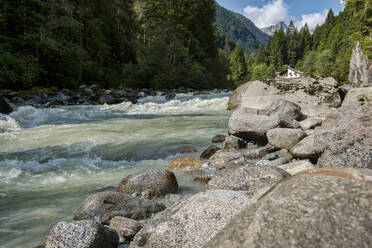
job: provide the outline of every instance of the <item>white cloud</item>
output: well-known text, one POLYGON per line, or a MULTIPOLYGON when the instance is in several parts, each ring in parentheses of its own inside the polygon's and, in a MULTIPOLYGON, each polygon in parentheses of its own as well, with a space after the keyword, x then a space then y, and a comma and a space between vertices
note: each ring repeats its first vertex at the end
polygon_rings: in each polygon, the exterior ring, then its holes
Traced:
POLYGON ((287 19, 288 9, 283 0, 274 0, 266 5, 265 5, 261 8, 260 8, 253 6, 247 6, 244 10, 244 12, 245 16, 252 20, 259 28, 267 27, 273 25, 275 25, 282 21, 286 21, 287 19))
POLYGON ((322 13, 314 13, 305 15, 301 15, 301 20, 296 22, 295 24, 298 29, 302 28, 306 23, 307 23, 311 32, 315 29, 317 25, 320 25, 324 23, 328 14, 329 10, 325 9, 322 13))

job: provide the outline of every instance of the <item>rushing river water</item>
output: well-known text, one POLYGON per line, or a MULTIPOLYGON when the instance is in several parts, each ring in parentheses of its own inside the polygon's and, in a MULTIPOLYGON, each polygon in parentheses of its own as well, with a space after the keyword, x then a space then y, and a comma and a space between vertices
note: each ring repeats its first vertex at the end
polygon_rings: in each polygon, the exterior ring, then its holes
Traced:
MULTIPOLYGON (((166 168, 171 160, 184 154, 171 155, 173 149, 187 145, 195 147, 199 152, 185 155, 199 156, 203 149, 210 145, 211 138, 216 134, 226 132, 229 113, 225 110, 230 93, 211 93, 198 96, 187 94, 181 94, 171 101, 166 101, 164 97, 149 97, 140 99, 138 104, 124 103, 114 105, 61 107, 50 109, 38 109, 31 107, 21 107, 9 116, 0 115, 0 248, 23 248, 36 246, 44 241, 53 225, 60 221, 71 221, 73 212, 87 195, 107 189, 111 186, 116 186, 125 176, 151 168, 166 168)), ((180 194, 185 195, 203 189, 203 185, 193 182, 190 177, 177 175, 180 186, 180 194)))

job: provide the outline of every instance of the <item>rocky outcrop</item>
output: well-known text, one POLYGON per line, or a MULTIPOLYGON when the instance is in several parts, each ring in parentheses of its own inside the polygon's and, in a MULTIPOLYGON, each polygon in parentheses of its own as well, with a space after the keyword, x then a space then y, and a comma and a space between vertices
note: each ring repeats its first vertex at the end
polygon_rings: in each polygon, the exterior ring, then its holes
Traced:
POLYGON ((150 199, 154 197, 161 197, 165 195, 171 193, 178 193, 178 185, 177 180, 173 172, 163 169, 158 169, 156 170, 150 170, 132 175, 125 177, 119 184, 115 190, 123 194, 135 195, 140 197, 150 199))
POLYGON ((202 247, 220 231, 232 218, 246 207, 252 204, 255 200, 251 199, 246 192, 214 190, 199 193, 182 202, 173 208, 165 215, 147 225, 135 236, 134 241, 130 244, 130 248, 137 248, 141 247, 148 248, 189 248, 202 247))
POLYGON ((268 142, 272 145, 276 147, 281 149, 285 149, 289 150, 294 146, 301 140, 306 136, 306 134, 303 130, 299 129, 278 128, 276 129, 272 129, 267 131, 267 134, 268 142))
POLYGON ((280 127, 281 122, 278 116, 273 116, 259 115, 251 114, 247 109, 239 108, 233 112, 229 120, 228 126, 229 130, 229 134, 234 136, 239 137, 245 140, 250 140, 262 142, 267 142, 266 132, 271 129, 280 127))
POLYGON ((367 87, 369 88, 356 88, 349 91, 345 97, 344 102, 343 100, 342 106, 355 105, 355 104, 360 105, 364 105, 365 103, 372 102, 372 87, 367 87))
POLYGON ((7 101, 3 98, 0 95, 0 114, 10 114, 13 110, 9 105, 7 101))
POLYGON ((200 155, 201 160, 202 159, 208 159, 213 156, 216 152, 220 150, 220 148, 216 146, 213 145, 209 147, 200 155))
POLYGON ((244 84, 235 90, 232 96, 229 100, 228 109, 233 110, 238 108, 246 108, 254 110, 257 112, 268 109, 276 99, 281 99, 295 103, 301 107, 301 112, 307 116, 311 116, 324 117, 329 111, 330 107, 338 106, 341 104, 341 100, 337 90, 334 79, 330 78, 320 78, 318 79, 303 77, 298 79, 283 79, 279 78, 260 81, 254 81, 244 84))
POLYGON ((128 195, 126 195, 116 192, 101 192, 89 196, 85 199, 77 210, 74 215, 74 220, 94 220, 99 223, 108 224, 111 219, 116 216, 120 216, 138 220, 148 218, 155 213, 156 213, 165 209, 165 206, 152 201, 143 199, 128 195))
POLYGON ((193 157, 181 157, 183 158, 178 158, 172 161, 171 162, 168 167, 169 172, 170 171, 189 170, 195 169, 199 169, 203 166, 203 162, 201 159, 193 157))
POLYGON ((110 220, 110 227, 114 229, 121 237, 121 241, 125 241, 122 239, 126 239, 133 240, 134 237, 136 233, 137 233, 142 229, 143 225, 138 221, 131 219, 119 216, 116 216, 110 220))
POLYGON ((298 174, 279 184, 257 202, 255 206, 249 207, 236 217, 204 247, 213 248, 284 247, 370 247, 372 243, 371 229, 372 223, 371 213, 372 209, 372 172, 368 170, 361 170, 332 168, 314 170, 298 174))
POLYGON ((361 43, 360 45, 359 41, 353 49, 352 54, 350 61, 349 80, 352 84, 354 87, 358 87, 366 85, 372 85, 372 64, 367 55, 364 54, 362 48, 361 43))
POLYGON ((87 220, 70 223, 60 222, 53 227, 51 232, 46 242, 45 248, 117 248, 119 243, 119 237, 117 233, 112 229, 107 228, 100 224, 91 220, 87 220))
POLYGON ((267 192, 271 188, 277 184, 290 175, 283 170, 275 167, 263 167, 248 165, 241 166, 231 166, 223 170, 208 182, 207 189, 212 190, 223 190, 246 191, 250 195, 257 198, 267 192))
POLYGON ((317 166, 322 167, 352 167, 367 168, 369 163, 372 159, 372 103, 367 103, 361 106, 357 104, 344 106, 328 115, 321 127, 316 128, 314 132, 315 143, 319 144, 325 148, 318 161, 317 166))

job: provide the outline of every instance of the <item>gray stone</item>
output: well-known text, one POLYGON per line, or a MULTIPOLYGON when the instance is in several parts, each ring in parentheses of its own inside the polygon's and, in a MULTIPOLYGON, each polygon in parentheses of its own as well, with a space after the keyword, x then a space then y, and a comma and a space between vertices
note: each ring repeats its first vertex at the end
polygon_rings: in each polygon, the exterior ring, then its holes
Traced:
POLYGON ((283 127, 292 128, 298 128, 300 127, 298 122, 297 121, 301 119, 303 116, 301 112, 301 107, 298 105, 292 102, 285 100, 281 99, 277 99, 272 102, 272 103, 268 110, 269 110, 269 114, 272 116, 276 116, 280 119, 282 128, 283 127))
POLYGON ((313 129, 316 127, 320 126, 322 124, 323 120, 318 118, 310 118, 312 117, 308 118, 307 119, 300 122, 299 123, 302 129, 306 130, 313 129))
POLYGON ((268 154, 263 157, 264 160, 269 160, 269 161, 278 159, 279 158, 284 158, 290 161, 293 157, 289 152, 289 151, 285 149, 281 149, 281 150, 271 153, 268 154))
POLYGON ((274 186, 290 175, 282 169, 275 167, 264 167, 249 165, 244 165, 242 166, 230 166, 220 172, 208 182, 207 189, 212 190, 224 190, 245 191, 253 197, 259 197, 265 193, 274 186))
POLYGON ((347 105, 328 115, 321 127, 315 129, 314 134, 316 144, 321 144, 325 149, 318 161, 317 166, 320 167, 352 167, 367 168, 369 163, 372 159, 372 103, 367 103, 362 106, 356 105, 347 105))
POLYGON ((356 88, 349 91, 346 95, 344 100, 342 104, 342 106, 352 105, 356 104, 359 105, 363 105, 368 102, 372 102, 372 87, 367 87, 369 88, 356 88))
POLYGON ((215 143, 220 143, 224 141, 226 136, 227 135, 217 134, 219 135, 215 135, 212 139, 212 142, 215 143))
POLYGON ((245 140, 251 140, 263 142, 267 142, 266 132, 271 129, 280 127, 280 120, 278 116, 255 115, 247 113, 245 109, 238 109, 234 111, 229 120, 228 126, 229 130, 229 134, 234 136, 239 137, 245 140))
POLYGON ((130 248, 137 248, 141 247, 152 248, 189 248, 202 247, 236 215, 246 207, 254 203, 256 200, 251 198, 246 192, 211 190, 213 191, 202 192, 197 194, 182 202, 173 208, 165 215, 147 225, 135 236, 134 241, 130 244, 130 248))
POLYGON ((350 61, 349 80, 355 88, 365 84, 366 85, 371 85, 372 83, 372 64, 369 59, 367 55, 363 53, 362 47, 359 41, 353 49, 352 55, 350 61))
POLYGON ((242 139, 234 136, 230 136, 226 137, 222 145, 222 150, 227 151, 233 151, 238 150, 242 148, 246 147, 247 143, 242 139))
POLYGON ((268 142, 272 145, 276 147, 281 149, 285 149, 289 150, 294 146, 301 140, 306 136, 306 134, 303 130, 299 129, 278 128, 276 129, 272 129, 267 131, 267 134, 268 142))
POLYGON ((303 159, 317 159, 325 149, 325 147, 319 143, 315 142, 314 141, 314 135, 310 135, 305 138, 295 145, 290 151, 292 155, 296 158, 303 159))
POLYGON ((270 160, 261 160, 256 163, 257 166, 266 167, 270 167, 279 166, 290 162, 291 161, 287 158, 276 158, 278 159, 270 160))
POLYGON ((285 164, 278 166, 280 168, 288 172, 289 174, 294 175, 307 170, 315 169, 315 166, 308 160, 302 160, 300 161, 293 162, 291 163, 285 164))
POLYGON ((154 202, 150 200, 141 199, 133 196, 127 195, 122 194, 117 192, 101 192, 89 196, 85 199, 77 210, 74 215, 74 220, 94 220, 100 223, 104 224, 108 224, 111 219, 116 216, 121 216, 129 218, 138 220, 148 218, 154 214, 165 209, 164 205, 154 202))
POLYGON ((178 185, 176 177, 173 172, 171 172, 165 169, 155 169, 139 173, 134 174, 126 177, 120 182, 115 191, 125 194, 135 195, 144 198, 150 199, 153 197, 161 197, 167 194, 172 193, 178 193, 178 185))
POLYGON ((216 152, 220 150, 220 148, 216 146, 213 145, 209 147, 201 154, 200 158, 203 159, 208 159, 213 156, 216 152))
POLYGON ((368 170, 361 170, 332 168, 314 170, 298 174, 279 184, 257 202, 254 206, 246 208, 242 213, 238 215, 204 247, 209 248, 248 248, 263 247, 267 248, 286 247, 306 247, 310 248, 325 247, 371 247, 372 241, 371 229, 372 225, 372 172, 368 170))
POLYGON ((85 220, 71 223, 61 222, 57 223, 53 228, 46 242, 45 248, 117 248, 119 241, 119 236, 114 230, 107 228, 100 224, 91 220, 85 220))
POLYGON ((137 233, 142 229, 143 225, 138 221, 131 219, 119 216, 116 216, 110 220, 110 227, 114 229, 122 238, 133 240, 134 237, 136 233, 137 233))

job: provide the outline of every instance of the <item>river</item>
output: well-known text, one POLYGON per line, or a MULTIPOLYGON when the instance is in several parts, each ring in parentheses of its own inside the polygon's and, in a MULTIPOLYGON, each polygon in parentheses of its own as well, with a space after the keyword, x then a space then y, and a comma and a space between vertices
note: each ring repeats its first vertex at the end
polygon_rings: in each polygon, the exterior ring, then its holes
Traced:
MULTIPOLYGON (((8 116, 0 115, 0 247, 5 248, 29 248, 44 242, 53 224, 61 221, 71 221, 74 212, 86 196, 99 191, 110 190, 120 182, 125 176, 152 168, 166 168, 172 159, 185 155, 199 156, 202 151, 209 146, 213 136, 220 133, 226 133, 229 114, 226 110, 227 102, 231 92, 203 94, 195 97, 191 94, 178 94, 175 99, 168 101, 163 97, 148 97, 140 99, 137 104, 124 102, 117 105, 83 106, 62 107, 47 109, 38 109, 30 106, 21 107, 8 116), (186 144, 198 149, 197 153, 171 155, 171 151, 186 144)), ((177 174, 180 187, 180 194, 184 196, 203 189, 204 184, 193 182, 192 178, 177 174)))

